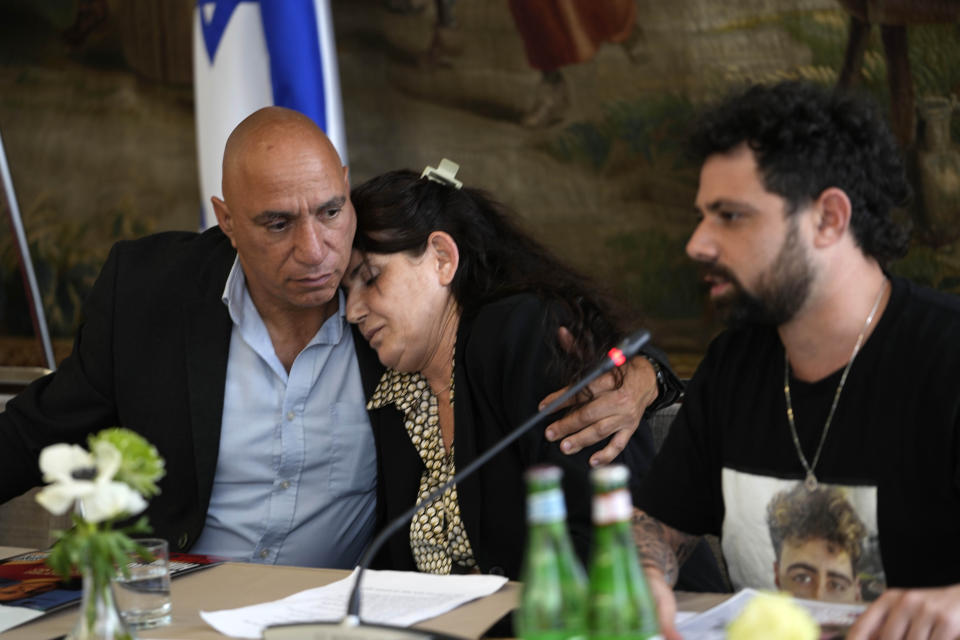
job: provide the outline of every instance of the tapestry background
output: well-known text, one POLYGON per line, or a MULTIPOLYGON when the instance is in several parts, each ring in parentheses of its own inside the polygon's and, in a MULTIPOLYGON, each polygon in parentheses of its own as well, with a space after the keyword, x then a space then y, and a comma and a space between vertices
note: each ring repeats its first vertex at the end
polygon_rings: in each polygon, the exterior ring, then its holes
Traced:
MULTIPOLYGON (((590 24, 570 38, 571 59, 554 69, 533 68, 526 53, 557 45, 532 39, 544 4, 562 12, 573 0, 332 0, 352 179, 355 183, 395 167, 418 169, 447 157, 461 163, 460 180, 489 190, 515 210, 541 240, 623 298, 675 360, 682 375, 689 375, 716 329, 683 248, 696 220, 692 208, 698 170, 682 156, 682 138, 700 106, 745 83, 800 77, 828 85, 857 84, 884 105, 906 150, 917 198, 901 216, 914 224, 914 248, 893 270, 942 289, 960 293, 960 152, 960 122, 953 116, 960 87, 959 3, 936 0, 726 0, 626 0, 631 23, 595 46, 581 36, 593 33, 590 24)), ((0 0, 0 125, 59 357, 67 354, 82 300, 113 241, 166 229, 196 229, 199 214, 190 55, 192 0, 0 0)), ((0 364, 41 364, 40 350, 32 338, 11 236, 4 230, 0 244, 0 364)))

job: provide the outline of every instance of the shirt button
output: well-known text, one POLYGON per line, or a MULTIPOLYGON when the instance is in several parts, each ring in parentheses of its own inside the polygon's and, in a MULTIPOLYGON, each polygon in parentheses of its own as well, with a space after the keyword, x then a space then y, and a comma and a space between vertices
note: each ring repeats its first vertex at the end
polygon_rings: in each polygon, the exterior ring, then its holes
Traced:
POLYGON ((269 555, 270 552, 269 549, 262 549, 259 554, 259 555, 262 559, 266 559, 269 555))
POLYGON ((290 482, 286 480, 285 480, 280 483, 280 487, 283 489, 288 489, 290 486, 290 482))
POLYGON ((288 421, 293 421, 295 417, 295 413, 293 411, 289 411, 286 416, 288 421))

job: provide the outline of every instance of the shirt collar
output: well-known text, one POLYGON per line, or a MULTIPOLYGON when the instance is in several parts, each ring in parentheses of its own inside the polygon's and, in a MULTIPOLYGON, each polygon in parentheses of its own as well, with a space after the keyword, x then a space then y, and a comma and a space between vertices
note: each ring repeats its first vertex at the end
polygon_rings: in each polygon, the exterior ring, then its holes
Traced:
MULTIPOLYGON (((234 324, 241 329, 252 321, 248 313, 256 314, 258 323, 262 321, 251 298, 247 287, 244 273, 239 261, 239 257, 236 257, 230 271, 222 293, 222 299, 234 324)), ((338 308, 336 314, 327 319, 320 329, 307 346, 318 344, 339 344, 347 330, 346 309, 346 302, 342 288, 337 288, 338 308)))
POLYGON ((236 325, 241 326, 243 322, 243 302, 246 295, 247 295, 245 279, 238 257, 236 257, 230 271, 222 293, 222 300, 227 308, 232 321, 236 325))
POLYGON ((394 403, 400 411, 405 412, 419 404, 422 398, 428 398, 432 394, 425 378, 418 372, 404 373, 388 368, 383 374, 376 388, 367 405, 367 409, 377 409, 394 403))
MULTIPOLYGON (((378 409, 391 404, 395 404, 398 410, 405 412, 416 406, 424 399, 428 401, 435 396, 426 379, 420 372, 404 373, 388 368, 383 374, 373 394, 367 404, 367 410, 378 409)), ((454 378, 452 374, 449 390, 449 399, 451 406, 454 401, 454 378)))

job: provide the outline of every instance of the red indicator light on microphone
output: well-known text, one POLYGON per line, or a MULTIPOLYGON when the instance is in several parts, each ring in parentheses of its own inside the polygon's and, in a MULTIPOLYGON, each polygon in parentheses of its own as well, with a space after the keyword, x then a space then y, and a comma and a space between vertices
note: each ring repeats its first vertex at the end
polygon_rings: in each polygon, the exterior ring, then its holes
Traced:
POLYGON ((613 362, 615 366, 620 367, 626 362, 626 358, 621 350, 615 347, 608 351, 608 356, 613 362))

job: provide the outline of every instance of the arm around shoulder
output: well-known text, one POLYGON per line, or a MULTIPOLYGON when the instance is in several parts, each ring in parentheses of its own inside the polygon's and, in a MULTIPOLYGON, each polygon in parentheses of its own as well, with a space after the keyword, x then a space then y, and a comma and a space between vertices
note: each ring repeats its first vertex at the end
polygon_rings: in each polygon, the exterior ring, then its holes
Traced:
MULTIPOLYGON (((564 452, 571 454, 611 437, 605 447, 591 456, 591 465, 607 464, 621 453, 635 432, 645 414, 673 403, 683 395, 683 385, 666 362, 666 358, 656 349, 650 348, 622 367, 622 379, 611 372, 603 376, 590 385, 592 397, 581 406, 549 425, 545 431, 549 440, 563 439, 561 443, 564 452)), ((566 386, 543 398, 542 406, 552 401, 565 391, 566 386)), ((561 330, 558 342, 564 343, 561 330)))

